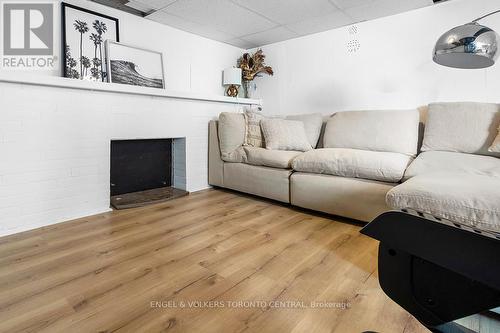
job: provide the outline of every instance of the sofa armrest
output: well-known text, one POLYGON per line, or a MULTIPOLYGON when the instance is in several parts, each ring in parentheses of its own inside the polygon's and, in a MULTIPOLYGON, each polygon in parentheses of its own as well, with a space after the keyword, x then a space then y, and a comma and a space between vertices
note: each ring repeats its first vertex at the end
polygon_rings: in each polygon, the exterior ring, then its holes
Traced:
POLYGON ((218 121, 212 120, 209 124, 209 134, 208 155, 209 153, 208 162, 208 181, 210 185, 223 187, 223 177, 224 163, 221 157, 218 134, 218 121))

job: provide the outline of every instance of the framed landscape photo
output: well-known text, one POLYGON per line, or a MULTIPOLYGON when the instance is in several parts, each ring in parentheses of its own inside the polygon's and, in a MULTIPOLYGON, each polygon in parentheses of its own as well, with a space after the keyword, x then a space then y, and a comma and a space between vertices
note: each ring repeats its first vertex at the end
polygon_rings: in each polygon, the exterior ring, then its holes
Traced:
POLYGON ((161 52, 152 51, 107 40, 106 45, 106 55, 108 63, 109 73, 109 82, 115 83, 164 89, 165 85, 163 59, 163 56, 161 52))
POLYGON ((105 41, 109 40, 119 42, 119 23, 118 19, 66 3, 62 3, 62 22, 63 44, 63 76, 68 78, 106 82, 108 81, 108 74, 105 57, 105 41))

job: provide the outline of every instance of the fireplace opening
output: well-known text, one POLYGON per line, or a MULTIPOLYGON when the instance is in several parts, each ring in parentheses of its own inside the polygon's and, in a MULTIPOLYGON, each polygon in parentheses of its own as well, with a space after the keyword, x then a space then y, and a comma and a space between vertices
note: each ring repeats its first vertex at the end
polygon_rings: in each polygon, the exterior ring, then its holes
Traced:
POLYGON ((111 169, 110 179, 111 205, 117 209, 131 208, 164 201, 188 194, 185 190, 185 138, 176 139, 169 138, 165 139, 111 140, 111 169))

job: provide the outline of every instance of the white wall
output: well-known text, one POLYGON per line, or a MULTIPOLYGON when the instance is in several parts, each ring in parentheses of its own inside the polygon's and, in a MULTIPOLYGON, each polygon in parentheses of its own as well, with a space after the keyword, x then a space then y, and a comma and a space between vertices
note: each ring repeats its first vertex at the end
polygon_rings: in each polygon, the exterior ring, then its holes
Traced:
MULTIPOLYGON (((110 139, 186 137, 187 189, 193 191, 208 187, 207 180, 207 135, 208 121, 223 111, 237 111, 236 105, 209 102, 178 100, 157 97, 1 83, 0 85, 0 236, 109 210, 109 156, 110 139)), ((166 69, 166 85, 168 89, 224 95, 221 83, 221 73, 224 68, 234 65, 237 58, 244 50, 203 38, 87 1, 70 1, 77 5, 120 18, 120 36, 122 42, 164 52, 166 69)), ((49 75, 54 73, 37 72, 36 75, 49 75)))
MULTIPOLYGON (((264 109, 266 113, 302 113, 319 112, 327 114, 342 110, 389 108, 410 108, 436 101, 485 101, 500 102, 500 64, 485 70, 461 70, 439 66, 432 61, 432 50, 439 36, 453 27, 468 22, 486 13, 500 8, 499 0, 454 0, 441 4, 393 16, 357 24, 358 30, 357 34, 350 34, 349 27, 342 28, 269 45, 263 47, 267 61, 275 70, 275 77, 265 77, 257 79, 259 93, 265 102, 264 109), (347 52, 347 43, 354 39, 359 40, 361 46, 358 52, 352 53, 347 52)), ((480 22, 500 32, 500 14, 485 19, 480 22)))
MULTIPOLYGON (((168 90, 202 92, 223 95, 224 91, 222 84, 222 70, 227 67, 234 66, 243 49, 205 38, 145 19, 105 6, 86 0, 67 0, 68 3, 114 17, 119 19, 120 42, 155 51, 162 52, 164 58, 166 86, 168 90)), ((55 54, 61 54, 60 29, 61 29, 60 2, 55 2, 57 8, 55 18, 55 54)), ((62 67, 60 63, 54 71, 32 71, 36 75, 42 75, 61 76, 62 67)))

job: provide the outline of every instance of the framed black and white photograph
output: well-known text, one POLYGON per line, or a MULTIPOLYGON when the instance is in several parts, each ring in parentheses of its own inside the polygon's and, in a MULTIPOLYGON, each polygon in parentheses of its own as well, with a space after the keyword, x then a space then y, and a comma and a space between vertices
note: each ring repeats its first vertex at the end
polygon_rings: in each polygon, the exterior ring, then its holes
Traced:
POLYGON ((119 23, 118 19, 66 3, 62 3, 62 14, 63 54, 64 66, 63 71, 64 77, 86 80, 108 82, 108 77, 105 56, 105 41, 119 41, 119 23))
POLYGON ((132 85, 156 88, 165 88, 163 57, 162 53, 114 42, 108 40, 106 43, 106 50, 109 72, 109 82, 115 83, 132 85))

